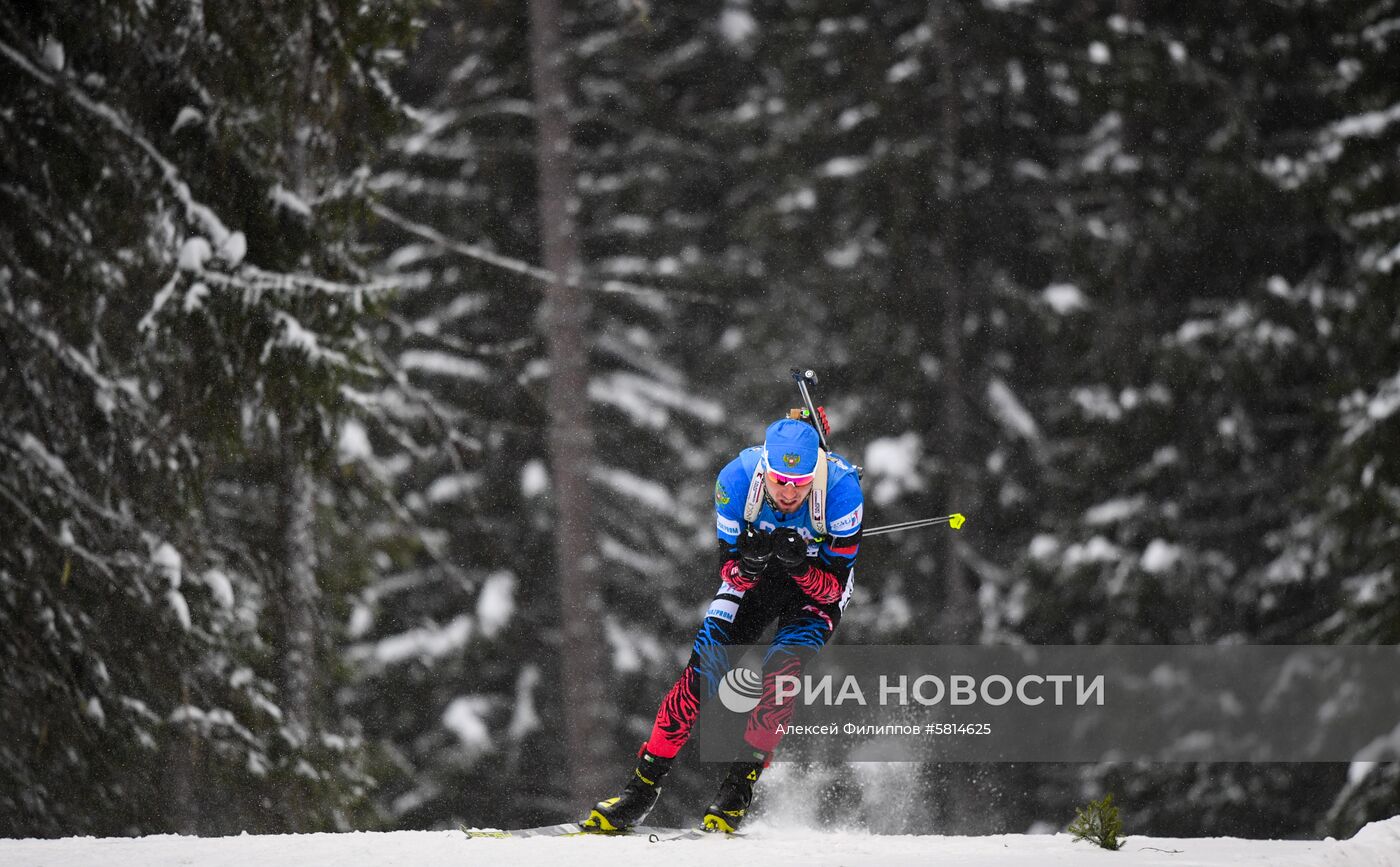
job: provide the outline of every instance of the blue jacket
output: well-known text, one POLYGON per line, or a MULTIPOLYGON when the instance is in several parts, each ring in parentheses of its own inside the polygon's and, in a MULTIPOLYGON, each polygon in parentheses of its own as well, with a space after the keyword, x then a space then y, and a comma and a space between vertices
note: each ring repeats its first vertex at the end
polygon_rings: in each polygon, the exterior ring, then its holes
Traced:
MULTIPOLYGON (((827 474, 827 535, 819 536, 812 525, 810 513, 810 499, 791 515, 784 515, 773 508, 765 495, 762 507, 753 523, 759 530, 769 531, 784 527, 794 528, 809 542, 808 557, 816 565, 838 576, 844 583, 856 560, 863 517, 863 496, 855 468, 840 455, 829 453, 827 474)), ((721 548, 737 557, 736 541, 744 526, 744 506, 749 487, 761 457, 761 445, 744 450, 719 472, 715 487, 716 529, 721 548)))

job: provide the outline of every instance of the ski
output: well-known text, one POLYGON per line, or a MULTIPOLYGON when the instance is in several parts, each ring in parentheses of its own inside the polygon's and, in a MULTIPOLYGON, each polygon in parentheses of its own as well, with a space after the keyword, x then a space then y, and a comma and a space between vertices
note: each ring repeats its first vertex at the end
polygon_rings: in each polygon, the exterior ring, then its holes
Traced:
POLYGON ((737 836, 732 834, 715 833, 696 828, 687 829, 645 826, 639 826, 623 831, 610 832, 590 830, 577 823, 560 824, 513 830, 470 828, 461 825, 458 829, 470 839, 486 838, 511 839, 538 837, 639 837, 654 842, 737 836))

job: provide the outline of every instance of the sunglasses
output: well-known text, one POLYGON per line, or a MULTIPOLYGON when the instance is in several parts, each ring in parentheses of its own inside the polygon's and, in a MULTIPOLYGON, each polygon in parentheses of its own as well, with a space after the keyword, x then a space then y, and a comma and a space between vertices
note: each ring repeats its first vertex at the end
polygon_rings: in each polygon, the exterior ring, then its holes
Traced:
POLYGON ((813 482, 815 477, 815 473, 809 473, 801 475, 787 475, 771 469, 767 472, 768 479, 778 486, 786 486, 801 487, 809 484, 813 482))

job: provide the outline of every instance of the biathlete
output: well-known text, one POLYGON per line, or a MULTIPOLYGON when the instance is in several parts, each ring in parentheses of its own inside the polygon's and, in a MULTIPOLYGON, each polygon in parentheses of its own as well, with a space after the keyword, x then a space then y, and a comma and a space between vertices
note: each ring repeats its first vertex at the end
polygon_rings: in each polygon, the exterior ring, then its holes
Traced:
POLYGON ((743 751, 728 769, 701 822, 706 829, 732 833, 738 829, 753 801, 755 784, 772 757, 795 706, 775 702, 777 676, 796 675, 830 639, 851 596, 862 526, 863 500, 857 469, 840 455, 823 451, 815 420, 796 410, 768 427, 763 444, 746 449, 720 471, 714 488, 721 583, 696 635, 688 664, 661 702, 650 738, 639 750, 636 767, 620 795, 598 802, 582 825, 596 831, 623 831, 642 822, 658 801, 664 779, 689 735, 702 703, 714 695, 729 668, 728 647, 754 643, 768 625, 777 620, 777 630, 765 654, 761 697, 746 723, 743 751))

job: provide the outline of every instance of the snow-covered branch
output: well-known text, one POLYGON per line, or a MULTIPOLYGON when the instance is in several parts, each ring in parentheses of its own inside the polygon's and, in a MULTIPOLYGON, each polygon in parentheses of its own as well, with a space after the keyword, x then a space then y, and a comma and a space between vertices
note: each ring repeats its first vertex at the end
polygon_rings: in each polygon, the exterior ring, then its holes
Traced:
MULTIPOLYGON (((379 202, 371 206, 374 213, 391 224, 448 250, 522 276, 526 276, 540 283, 553 283, 557 277, 548 270, 517 259, 490 251, 481 246, 450 238, 433 228, 411 220, 379 202)), ((574 282, 586 289, 607 294, 629 295, 653 305, 661 305, 670 300, 682 300, 697 304, 727 307, 728 302, 695 292, 680 290, 665 290, 655 287, 618 280, 592 281, 580 281, 575 277, 574 282)))
POLYGON ((132 123, 115 108, 91 98, 69 77, 49 74, 33 63, 18 50, 0 40, 0 53, 27 75, 68 98, 73 103, 117 132, 147 156, 159 169, 162 180, 168 189, 184 206, 187 219, 202 228, 216 247, 222 247, 232 234, 211 208, 196 200, 174 163, 163 155, 148 139, 136 131, 132 123))

